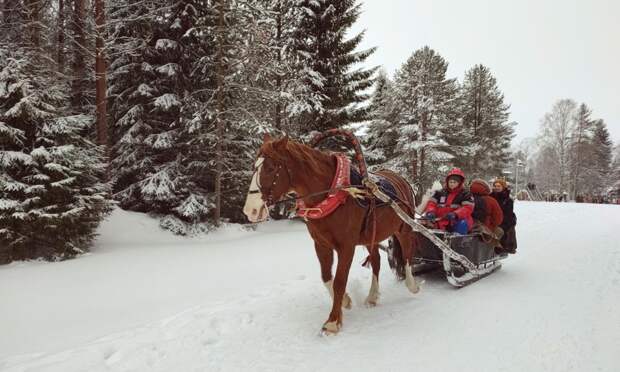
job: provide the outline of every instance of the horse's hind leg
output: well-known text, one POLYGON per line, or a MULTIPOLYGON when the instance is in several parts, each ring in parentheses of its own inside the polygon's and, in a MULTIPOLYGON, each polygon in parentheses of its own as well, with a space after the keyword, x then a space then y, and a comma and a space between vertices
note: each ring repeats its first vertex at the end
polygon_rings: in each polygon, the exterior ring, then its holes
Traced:
POLYGON ((395 235, 399 242, 402 250, 402 256, 404 263, 405 279, 405 283, 407 287, 411 293, 415 294, 419 292, 419 288, 418 284, 415 279, 412 272, 413 251, 414 245, 414 237, 413 233, 409 231, 410 232, 397 233, 395 235))
MULTIPOLYGON (((334 295, 333 283, 332 276, 332 269, 334 257, 334 252, 332 248, 328 247, 322 246, 315 242, 315 249, 321 268, 321 276, 324 284, 330 295, 333 301, 334 295)), ((350 309, 352 305, 352 302, 350 297, 346 292, 342 302, 342 306, 347 309, 350 309)))
POLYGON ((378 250, 378 245, 375 244, 374 246, 367 246, 369 252, 369 256, 368 258, 372 268, 372 280, 370 290, 368 296, 365 301, 365 305, 372 307, 377 305, 379 297, 379 286, 378 279, 380 268, 380 256, 378 250))

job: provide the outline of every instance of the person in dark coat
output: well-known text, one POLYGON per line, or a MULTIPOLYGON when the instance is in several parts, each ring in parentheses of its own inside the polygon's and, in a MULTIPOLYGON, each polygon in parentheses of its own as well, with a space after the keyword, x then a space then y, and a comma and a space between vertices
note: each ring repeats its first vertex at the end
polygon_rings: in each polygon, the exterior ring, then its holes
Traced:
POLYGON ((508 189, 506 181, 502 179, 496 179, 493 183, 493 191, 491 196, 496 199, 502 210, 503 214, 503 220, 500 226, 504 232, 501 242, 503 251, 512 254, 516 253, 517 245, 515 228, 517 220, 516 216, 513 210, 513 201, 510 195, 510 189, 508 189))

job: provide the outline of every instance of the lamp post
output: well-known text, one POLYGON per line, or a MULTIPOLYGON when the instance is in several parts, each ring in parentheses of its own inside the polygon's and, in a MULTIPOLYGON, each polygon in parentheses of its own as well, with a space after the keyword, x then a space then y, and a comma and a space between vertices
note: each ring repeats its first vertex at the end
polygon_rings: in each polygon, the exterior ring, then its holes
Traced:
POLYGON ((517 193, 519 192, 518 188, 519 180, 518 182, 519 171, 519 167, 523 165, 524 165, 517 157, 515 164, 515 193, 519 194, 517 193))

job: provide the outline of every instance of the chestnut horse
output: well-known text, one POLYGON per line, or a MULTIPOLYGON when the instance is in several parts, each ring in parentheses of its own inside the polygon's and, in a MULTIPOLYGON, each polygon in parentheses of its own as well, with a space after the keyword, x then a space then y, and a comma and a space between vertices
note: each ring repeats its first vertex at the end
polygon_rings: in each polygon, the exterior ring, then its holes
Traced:
MULTIPOLYGON (((403 257, 396 257, 399 266, 400 280, 404 279, 410 292, 417 293, 419 288, 412 274, 411 265, 416 238, 411 228, 401 220, 389 206, 375 208, 373 212, 374 216, 367 216, 368 208, 361 207, 350 195, 334 212, 320 219, 308 219, 306 225, 314 243, 317 256, 320 263, 322 279, 333 300, 332 309, 322 329, 323 333, 332 334, 338 332, 342 325, 342 307, 349 309, 352 301, 345 290, 356 245, 365 245, 369 252, 368 260, 371 265, 373 274, 370 290, 365 302, 369 306, 376 306, 379 295, 378 281, 380 265, 380 257, 377 244, 393 235, 399 243, 403 257), (334 251, 339 255, 335 277, 332 281, 332 267, 334 259, 334 251)), ((322 192, 330 189, 337 166, 337 161, 335 156, 285 138, 273 140, 266 135, 256 160, 254 173, 244 208, 244 212, 252 222, 259 222, 268 218, 268 207, 285 198, 287 193, 294 191, 307 206, 318 205, 327 195, 322 192)), ((376 174, 391 181, 398 195, 399 205, 410 215, 414 214, 415 203, 411 186, 401 177, 390 171, 381 171, 376 174)))

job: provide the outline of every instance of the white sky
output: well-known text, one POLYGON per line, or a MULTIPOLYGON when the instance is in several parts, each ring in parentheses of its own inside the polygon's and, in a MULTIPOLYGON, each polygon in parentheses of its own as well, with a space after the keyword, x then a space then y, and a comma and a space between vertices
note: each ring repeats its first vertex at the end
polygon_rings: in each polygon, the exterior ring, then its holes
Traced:
POLYGON ((518 122, 515 143, 537 134, 540 120, 556 100, 567 97, 587 104, 593 111, 593 117, 605 119, 615 144, 620 142, 620 0, 436 0, 363 0, 363 13, 351 31, 356 32, 366 29, 366 35, 359 49, 377 46, 378 50, 366 61, 368 66, 383 66, 390 77, 416 49, 428 44, 449 62, 448 76, 462 79, 466 70, 478 63, 488 66, 498 81, 499 88, 504 92, 506 101, 511 104, 511 119, 518 122))

